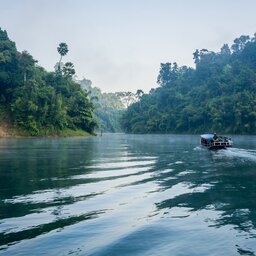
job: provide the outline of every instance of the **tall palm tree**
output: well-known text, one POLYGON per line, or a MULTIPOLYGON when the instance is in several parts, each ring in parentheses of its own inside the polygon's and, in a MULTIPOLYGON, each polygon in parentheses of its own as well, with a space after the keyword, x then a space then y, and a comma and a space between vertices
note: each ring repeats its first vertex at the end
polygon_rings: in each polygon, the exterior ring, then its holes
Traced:
POLYGON ((64 57, 68 52, 68 48, 67 44, 62 42, 62 44, 61 42, 57 48, 58 53, 61 55, 60 60, 58 66, 58 71, 60 71, 60 66, 63 55, 64 57))

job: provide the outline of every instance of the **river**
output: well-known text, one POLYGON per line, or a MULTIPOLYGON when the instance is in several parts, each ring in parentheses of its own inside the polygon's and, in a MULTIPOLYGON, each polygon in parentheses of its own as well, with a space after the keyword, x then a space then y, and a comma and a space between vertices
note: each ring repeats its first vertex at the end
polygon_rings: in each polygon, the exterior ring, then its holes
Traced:
POLYGON ((103 134, 103 137, 79 138, 36 138, 0 139, 0 255, 147 255, 256 255, 256 136, 232 136, 234 148, 213 152, 199 147, 199 136, 191 135, 143 135, 103 134))

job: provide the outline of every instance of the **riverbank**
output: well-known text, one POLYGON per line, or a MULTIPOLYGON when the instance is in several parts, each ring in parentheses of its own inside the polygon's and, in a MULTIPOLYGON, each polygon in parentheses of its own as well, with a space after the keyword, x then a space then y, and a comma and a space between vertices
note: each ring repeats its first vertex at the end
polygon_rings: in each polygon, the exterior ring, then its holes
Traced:
POLYGON ((40 130, 38 134, 34 135, 28 132, 21 129, 17 128, 11 123, 10 119, 7 114, 5 114, 2 112, 0 116, 0 138, 22 137, 67 137, 78 136, 85 137, 94 136, 94 134, 91 134, 83 130, 77 130, 67 129, 56 131, 51 130, 53 129, 48 129, 40 130))
POLYGON ((18 135, 13 126, 11 122, 10 116, 9 116, 7 112, 2 109, 4 108, 0 108, 0 138, 3 137, 12 137, 18 135))
POLYGON ((0 138, 10 138, 15 137, 13 138, 20 137, 84 137, 95 136, 95 134, 91 134, 85 131, 81 130, 77 130, 67 129, 60 131, 51 132, 50 130, 46 130, 40 131, 40 133, 36 135, 32 135, 26 131, 22 130, 16 129, 8 124, 1 122, 0 123, 0 138))
POLYGON ((70 129, 56 130, 52 128, 44 128, 40 130, 39 130, 37 134, 32 134, 29 132, 20 128, 14 126, 14 125, 8 112, 2 107, 0 107, 0 138, 19 137, 68 137, 77 136, 86 137, 93 136, 96 134, 91 134, 83 130, 79 129, 74 130, 70 129))

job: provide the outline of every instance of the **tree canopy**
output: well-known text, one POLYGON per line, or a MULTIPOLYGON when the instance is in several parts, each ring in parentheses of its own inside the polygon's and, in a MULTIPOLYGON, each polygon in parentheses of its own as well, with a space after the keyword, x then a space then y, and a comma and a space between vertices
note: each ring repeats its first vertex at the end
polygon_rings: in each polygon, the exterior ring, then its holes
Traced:
MULTIPOLYGON (((61 69, 60 64, 57 72, 48 72, 36 64, 38 62, 26 51, 18 52, 14 43, 8 37, 7 32, 0 29, 0 105, 4 107, 10 114, 13 123, 17 128, 22 130, 31 135, 56 134, 66 129, 77 130, 81 130, 92 133, 96 126, 96 121, 93 116, 93 105, 87 94, 78 83, 74 82, 72 78, 75 73, 74 65, 68 61, 61 69)), ((66 43, 61 43, 57 49, 61 56, 67 55, 68 49, 66 43)))
POLYGON ((231 48, 225 43, 220 51, 216 53, 205 49, 195 51, 193 57, 195 64, 195 68, 184 66, 179 67, 176 63, 161 63, 160 70, 157 80, 159 87, 151 90, 149 94, 143 94, 139 101, 129 106, 122 119, 122 126, 125 131, 131 133, 197 133, 214 131, 223 133, 252 134, 256 134, 256 33, 254 37, 244 36, 235 39, 231 48))
POLYGON ((123 113, 125 109, 125 106, 119 93, 102 93, 100 89, 96 87, 92 87, 92 81, 86 79, 76 81, 81 85, 81 87, 88 92, 88 95, 94 105, 94 116, 98 123, 98 130, 104 132, 120 132, 121 130, 120 120, 123 113))

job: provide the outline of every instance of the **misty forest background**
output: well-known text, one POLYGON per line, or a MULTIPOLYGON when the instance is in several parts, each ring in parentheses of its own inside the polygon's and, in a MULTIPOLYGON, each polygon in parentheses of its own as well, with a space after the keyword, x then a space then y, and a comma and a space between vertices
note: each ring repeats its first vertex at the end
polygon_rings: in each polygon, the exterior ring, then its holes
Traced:
POLYGON ((0 29, 0 126, 6 126, 13 134, 26 135, 75 135, 92 134, 96 132, 117 132, 124 131, 128 133, 193 133, 212 132, 236 134, 256 134, 256 32, 253 37, 243 36, 236 38, 230 48, 226 43, 217 53, 204 49, 193 52, 195 68, 180 66, 176 63, 161 63, 157 79, 158 87, 153 89, 147 94, 138 88, 136 93, 128 92, 102 93, 100 89, 92 86, 92 82, 88 79, 77 80, 75 76, 75 69, 72 62, 62 63, 63 58, 68 58, 68 46, 61 42, 57 49, 60 55, 60 60, 56 60, 55 71, 50 72, 39 66, 30 54, 26 51, 21 52, 17 51, 15 43, 9 39, 6 31, 0 29))

